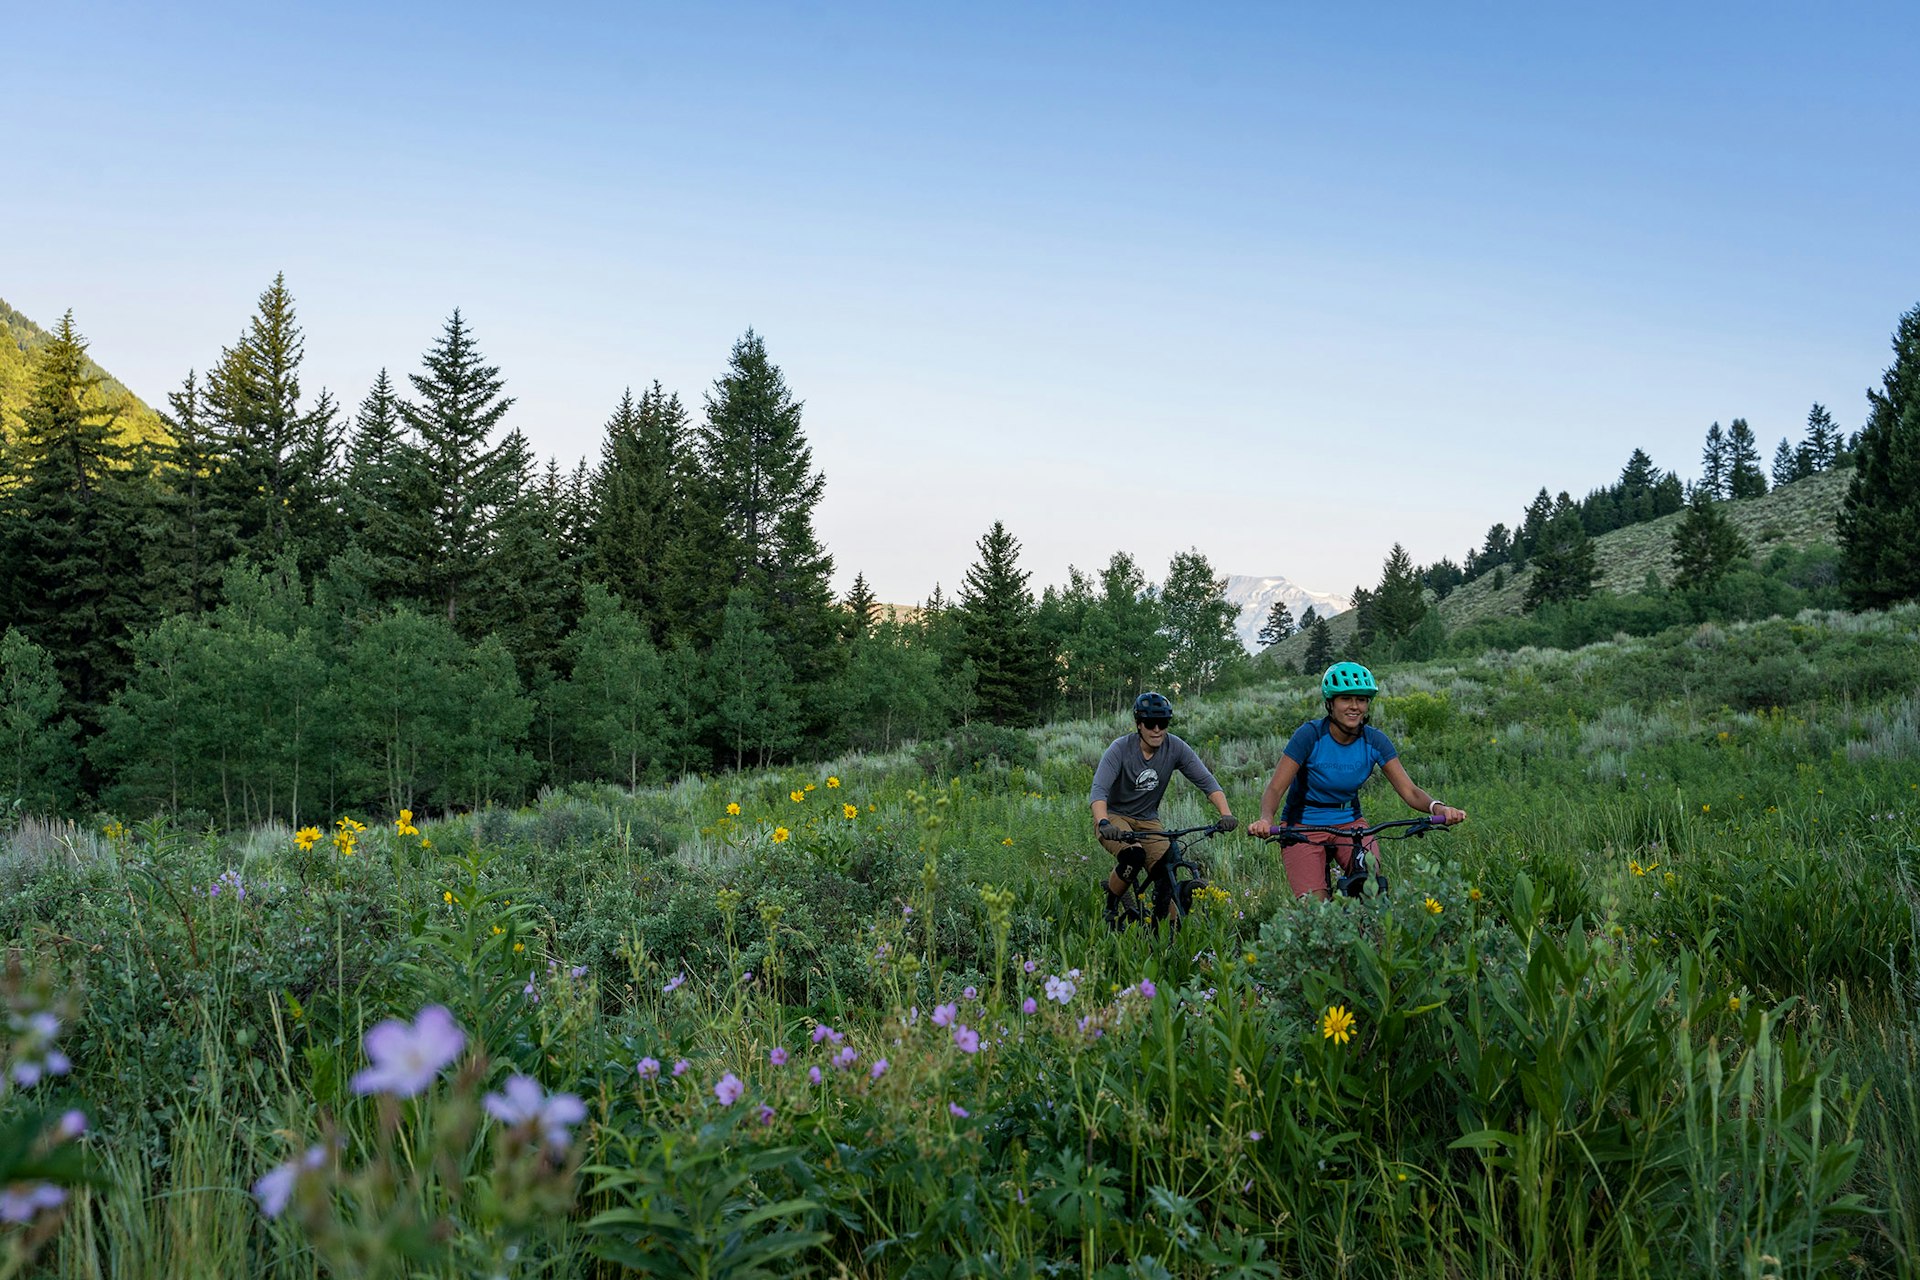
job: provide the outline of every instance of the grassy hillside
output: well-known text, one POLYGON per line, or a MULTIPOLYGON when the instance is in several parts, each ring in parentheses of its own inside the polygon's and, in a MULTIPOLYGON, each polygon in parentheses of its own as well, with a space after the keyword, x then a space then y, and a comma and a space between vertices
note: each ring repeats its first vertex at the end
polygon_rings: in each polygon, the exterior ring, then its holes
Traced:
MULTIPOLYGON (((1763 561, 1778 547, 1798 548, 1836 541, 1835 523, 1852 471, 1834 469, 1774 490, 1761 497, 1725 503, 1722 510, 1752 547, 1755 564, 1763 561)), ((1684 513, 1677 513, 1608 533, 1595 540, 1598 588, 1621 596, 1641 590, 1653 574, 1663 585, 1672 582, 1671 547, 1673 534, 1684 513)), ((1507 576, 1497 589, 1492 573, 1460 587, 1439 604, 1440 615, 1449 633, 1487 619, 1518 616, 1534 571, 1530 568, 1507 576)), ((1298 635, 1267 651, 1268 656, 1296 669, 1305 654, 1306 636, 1298 635)), ((1337 652, 1352 638, 1356 618, 1351 611, 1328 622, 1337 652)))
MULTIPOLYGON (((7 990, 19 1026, 51 1003, 71 1071, 31 1096, 50 1108, 84 1107, 103 1186, 74 1190, 34 1275, 175 1277, 744 1275, 712 1255, 865 1280, 918 1277, 1340 1277, 1903 1277, 1920 1265, 1920 1031, 1913 1004, 1920 867, 1918 607, 1675 631, 1576 651, 1504 653, 1395 669, 1376 713, 1418 781, 1471 812, 1465 826, 1387 847, 1391 899, 1295 902, 1273 848, 1236 833, 1199 847, 1216 889, 1173 938, 1105 929, 1085 795, 1115 717, 1010 735, 1001 757, 969 761, 947 747, 682 781, 664 789, 573 788, 526 810, 439 817, 329 814, 328 830, 199 836, 155 822, 90 832, 19 828, 0 842, 0 941, 24 948, 7 990), (398 1071, 389 1016, 414 1021, 424 1072, 398 1071), (426 1010, 465 1032, 427 1034, 426 1010)), ((1181 722, 1243 817, 1313 692, 1298 676, 1184 705, 1181 722)), ((1164 816, 1183 827, 1211 811, 1177 780, 1164 816)), ((1377 780, 1365 797, 1373 819, 1407 813, 1377 780)))
MULTIPOLYGON (((18 437, 21 424, 20 411, 31 393, 37 354, 52 338, 48 332, 0 299, 0 438, 9 443, 18 437)), ((164 438, 164 429, 156 412, 96 363, 90 362, 91 372, 102 378, 100 405, 117 409, 122 437, 129 441, 149 441, 164 438)))

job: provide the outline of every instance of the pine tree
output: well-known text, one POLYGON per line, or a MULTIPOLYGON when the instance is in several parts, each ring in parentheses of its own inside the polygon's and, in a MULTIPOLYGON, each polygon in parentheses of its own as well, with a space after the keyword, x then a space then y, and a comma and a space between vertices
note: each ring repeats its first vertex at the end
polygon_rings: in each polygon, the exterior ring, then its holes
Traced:
POLYGON ((1583 599, 1590 595, 1598 575, 1593 543, 1587 535, 1576 509, 1562 509, 1550 520, 1532 559, 1533 573, 1524 598, 1523 610, 1530 613, 1543 604, 1583 599))
POLYGON ((977 544, 979 558, 965 573, 957 607, 964 655, 974 670, 978 714, 996 725, 1026 725, 1039 721, 1051 700, 1050 673, 1035 629, 1035 600, 1028 586, 1029 574, 1018 567, 1020 544, 997 520, 977 544))
POLYGON ((1844 434, 1836 425, 1826 407, 1816 402, 1811 407, 1807 421, 1807 434, 1803 446, 1810 473, 1828 469, 1835 463, 1842 447, 1844 434))
POLYGON ((1351 594, 1355 628, 1349 642, 1349 649, 1356 654, 1369 654, 1379 637, 1375 592, 1356 584, 1351 594))
POLYGON ((1520 525, 1515 534, 1511 561, 1517 564, 1524 563, 1533 553, 1553 513, 1553 505, 1547 489, 1543 486, 1527 507, 1520 525))
POLYGON ((1166 671, 1169 683, 1188 697, 1201 693, 1216 684, 1246 657, 1233 625, 1240 609, 1225 597, 1226 579, 1216 576, 1205 556, 1196 549, 1173 555, 1160 595, 1169 643, 1166 671))
POLYGON ((599 584, 586 587, 583 619, 565 645, 572 668, 569 707, 590 746, 610 769, 600 775, 619 777, 634 789, 651 766, 677 755, 673 729, 665 719, 661 658, 650 641, 645 625, 599 584))
POLYGON ((139 524, 145 505, 135 487, 146 481, 127 466, 128 452, 116 439, 114 411, 100 409, 99 376, 89 372, 85 343, 68 312, 40 355, 16 450, 22 478, 0 498, 0 613, 52 658, 66 694, 61 711, 91 732, 111 690, 121 682, 126 669, 125 644, 130 634, 148 620, 149 608, 139 595, 143 540, 139 524))
POLYGON ((1809 457, 1804 447, 1797 452, 1786 438, 1782 437, 1773 456, 1771 471, 1773 483, 1776 488, 1789 484, 1804 476, 1809 457))
POLYGON ((1719 508, 1718 504, 1703 486, 1695 489, 1694 496, 1673 535, 1671 563, 1675 572, 1674 585, 1684 590, 1700 592, 1708 590, 1728 572, 1747 559, 1751 553, 1748 545, 1719 508))
POLYGON ((343 503, 348 545, 356 551, 368 599, 383 605, 417 597, 424 587, 425 562, 429 553, 431 496, 424 456, 402 418, 399 399, 383 367, 356 415, 347 451, 347 481, 343 503))
POLYGON ((1259 644, 1269 647, 1290 637, 1296 631, 1296 624, 1289 607, 1284 600, 1275 600, 1258 636, 1259 644))
POLYGON ((239 552, 231 511, 219 500, 217 471, 223 466, 219 438, 205 418, 203 394, 196 374, 190 370, 179 390, 168 395, 169 412, 161 415, 167 438, 157 449, 156 517, 145 579, 149 599, 164 602, 166 610, 198 614, 214 607, 219 599, 219 585, 226 564, 239 552))
POLYGON ((858 573, 844 603, 845 615, 843 635, 850 640, 866 635, 876 622, 877 601, 863 574, 858 573))
POLYGON ((1396 647, 1414 632, 1428 611, 1420 579, 1406 549, 1396 541, 1383 565, 1383 573, 1378 589, 1372 594, 1373 622, 1377 639, 1396 647))
POLYGON ((538 671, 558 669, 560 644, 580 617, 579 583, 569 575, 562 538, 564 486, 552 462, 543 476, 536 467, 527 438, 516 428, 509 431, 501 443, 496 503, 489 513, 490 536, 483 556, 475 567, 465 625, 476 635, 498 635, 515 659, 522 681, 532 681, 538 671))
POLYGON ((1299 623, 1299 630, 1304 631, 1309 630, 1319 618, 1315 606, 1310 604, 1302 614, 1299 623))
POLYGON ((1700 484, 1714 498, 1730 497, 1731 460, 1729 443, 1721 425, 1715 420, 1706 433, 1702 456, 1702 472, 1700 484))
POLYGON ((1885 372, 1880 390, 1869 391, 1869 416, 1854 451, 1854 470, 1838 521, 1843 585, 1851 602, 1858 608, 1882 608, 1920 596, 1920 305, 1901 316, 1893 338, 1894 362, 1885 372))
POLYGON ((812 515, 824 491, 824 476, 816 471, 801 425, 802 404, 792 398, 780 369, 769 360, 763 340, 750 330, 732 349, 729 370, 707 395, 704 420, 697 432, 699 479, 690 496, 686 535, 669 558, 669 575, 695 606, 682 623, 694 637, 713 637, 725 602, 735 588, 748 587, 757 606, 765 610, 777 652, 801 691, 823 690, 834 682, 838 617, 829 585, 834 562, 817 541, 812 515))
POLYGON ((1329 627, 1325 619, 1316 617, 1307 627, 1308 641, 1301 669, 1303 675, 1318 677, 1333 662, 1334 648, 1329 627))
POLYGON ((422 358, 426 373, 409 376, 420 402, 399 402, 400 415, 419 439, 427 496, 426 547, 421 567, 424 591, 450 623, 462 624, 461 609, 469 604, 491 541, 498 510, 510 498, 519 479, 505 442, 490 443, 494 431, 512 405, 496 367, 486 366, 458 308, 444 325, 441 337, 422 358))
POLYGON ((1762 468, 1756 439, 1745 419, 1737 418, 1732 421, 1727 438, 1728 460, 1727 492, 1731 498, 1742 499, 1764 496, 1768 488, 1766 475, 1762 468))
POLYGON ((300 368, 304 359, 304 337, 297 323, 293 301, 282 274, 260 295, 256 313, 235 346, 225 349, 207 380, 204 408, 218 432, 224 461, 215 473, 219 501, 246 551, 263 560, 291 550, 309 574, 343 545, 344 531, 339 505, 337 465, 341 439, 336 405, 324 390, 309 408, 301 408, 300 368))
MULTIPOLYGON (((593 475, 591 529, 587 539, 587 576, 608 588, 646 622, 657 643, 673 629, 667 604, 679 594, 666 579, 670 550, 684 527, 683 502, 689 467, 690 440, 687 414, 676 395, 667 395, 657 381, 636 401, 628 390, 608 421, 599 466, 593 475)), ((699 563, 700 547, 690 544, 684 548, 692 562, 681 569, 703 580, 709 573, 699 563)), ((704 580, 693 584, 704 590, 704 580)))

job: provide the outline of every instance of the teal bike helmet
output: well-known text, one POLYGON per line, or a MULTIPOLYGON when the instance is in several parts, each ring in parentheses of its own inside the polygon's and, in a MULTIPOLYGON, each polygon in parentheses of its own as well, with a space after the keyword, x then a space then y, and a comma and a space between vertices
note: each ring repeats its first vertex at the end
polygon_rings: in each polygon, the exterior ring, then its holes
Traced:
POLYGON ((1328 699, 1338 695, 1351 695, 1372 698, 1380 693, 1373 675, 1369 669, 1357 663, 1349 662, 1339 662, 1329 667, 1322 676, 1321 687, 1323 698, 1328 699))

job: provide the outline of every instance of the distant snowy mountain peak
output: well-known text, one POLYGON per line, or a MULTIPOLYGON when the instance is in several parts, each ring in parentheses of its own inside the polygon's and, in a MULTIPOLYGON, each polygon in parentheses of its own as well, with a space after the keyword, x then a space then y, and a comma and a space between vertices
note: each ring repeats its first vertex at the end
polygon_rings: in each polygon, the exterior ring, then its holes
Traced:
POLYGON ((1285 601, 1296 622, 1310 605, 1319 617, 1329 617, 1351 608, 1351 599, 1339 594, 1309 591, 1280 576, 1257 577, 1244 575, 1232 575, 1227 578, 1225 597, 1241 608, 1234 628, 1248 652, 1258 653, 1261 649, 1258 637, 1276 600, 1285 601))

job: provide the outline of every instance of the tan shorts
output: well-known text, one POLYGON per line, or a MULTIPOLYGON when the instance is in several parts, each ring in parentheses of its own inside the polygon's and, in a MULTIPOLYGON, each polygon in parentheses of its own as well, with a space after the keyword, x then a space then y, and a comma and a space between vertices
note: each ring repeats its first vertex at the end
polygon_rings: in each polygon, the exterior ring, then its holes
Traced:
MULTIPOLYGON (((1165 838, 1144 840, 1137 843, 1103 839, 1099 843, 1117 859, 1130 849, 1138 850, 1145 855, 1146 865, 1150 868, 1155 865, 1166 852, 1169 843, 1165 838)), ((1125 831, 1150 832, 1156 833, 1164 830, 1164 824, 1157 820, 1132 819, 1116 815, 1109 815, 1109 823, 1125 831)))

